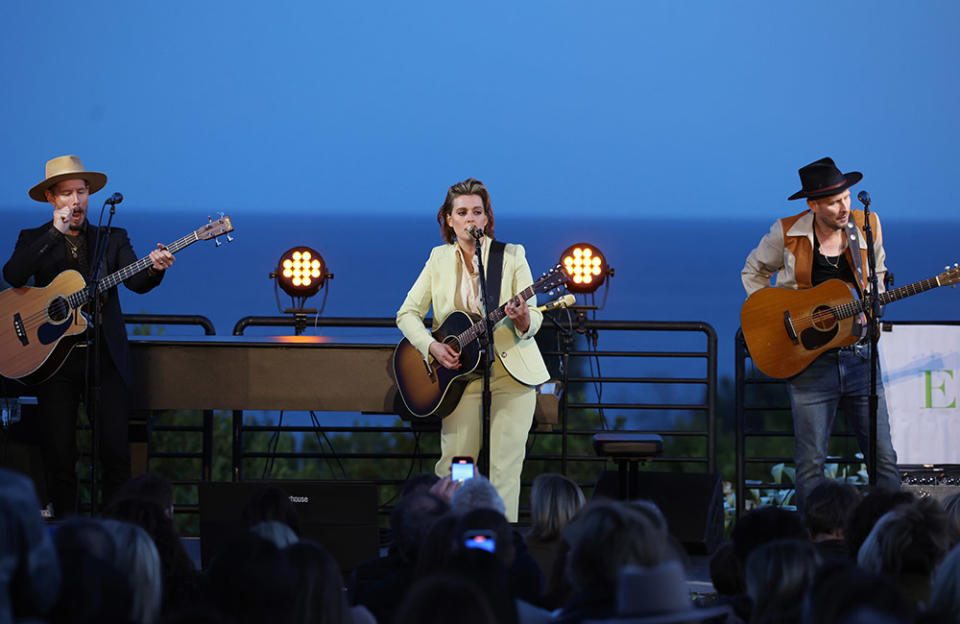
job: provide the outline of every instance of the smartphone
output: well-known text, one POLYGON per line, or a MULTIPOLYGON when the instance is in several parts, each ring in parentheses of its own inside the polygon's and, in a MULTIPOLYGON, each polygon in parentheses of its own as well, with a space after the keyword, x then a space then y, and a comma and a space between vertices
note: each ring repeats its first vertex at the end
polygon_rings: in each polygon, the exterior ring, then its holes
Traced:
POLYGON ((472 457, 466 456, 456 456, 458 457, 453 457, 451 465, 451 476, 452 480, 461 482, 473 477, 474 473, 474 462, 472 457))
POLYGON ((469 530, 464 533, 464 546, 467 548, 475 548, 483 550, 487 552, 494 553, 496 545, 494 532, 490 530, 469 530))

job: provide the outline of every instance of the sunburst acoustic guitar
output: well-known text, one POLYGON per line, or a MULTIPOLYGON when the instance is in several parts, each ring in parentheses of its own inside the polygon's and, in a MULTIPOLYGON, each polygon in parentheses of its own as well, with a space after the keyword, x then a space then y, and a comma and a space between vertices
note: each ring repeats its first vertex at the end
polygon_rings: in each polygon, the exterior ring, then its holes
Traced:
MULTIPOLYGON (((752 360, 759 370, 770 377, 785 378, 800 373, 824 351, 856 343, 861 337, 854 327, 854 320, 865 311, 866 304, 846 282, 834 278, 810 289, 798 290, 779 288, 765 288, 754 293, 746 300, 741 310, 741 328, 752 360)), ((960 281, 960 269, 955 265, 935 277, 881 293, 879 299, 882 305, 942 286, 953 285, 960 281)))
MULTIPOLYGON (((418 350, 405 338, 400 341, 394 350, 393 361, 394 373, 398 389, 406 407, 415 417, 447 416, 458 404, 466 385, 474 376, 474 372, 480 363, 481 351, 478 339, 485 331, 483 319, 474 323, 468 315, 459 311, 454 311, 433 334, 436 340, 452 345, 459 353, 460 368, 456 370, 446 369, 431 357, 427 362, 418 350)), ((558 264, 549 272, 511 299, 528 299, 535 294, 547 293, 565 284, 569 279, 563 267, 558 264)), ((494 325, 506 317, 505 303, 486 315, 494 325)))

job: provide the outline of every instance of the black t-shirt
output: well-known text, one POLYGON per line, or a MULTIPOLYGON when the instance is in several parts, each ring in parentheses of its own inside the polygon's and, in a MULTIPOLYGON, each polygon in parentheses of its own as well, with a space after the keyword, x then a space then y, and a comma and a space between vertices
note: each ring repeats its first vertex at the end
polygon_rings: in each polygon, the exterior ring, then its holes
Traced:
POLYGON ((838 256, 824 256, 820 251, 820 244, 814 232, 814 253, 811 280, 812 285, 816 286, 830 279, 840 279, 849 283, 852 287, 857 288, 857 282, 845 252, 838 256))

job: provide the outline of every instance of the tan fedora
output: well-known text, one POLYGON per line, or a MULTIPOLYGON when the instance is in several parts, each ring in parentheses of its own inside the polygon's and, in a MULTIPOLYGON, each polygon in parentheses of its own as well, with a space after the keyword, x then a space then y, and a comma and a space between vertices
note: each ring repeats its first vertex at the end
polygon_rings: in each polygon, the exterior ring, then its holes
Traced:
POLYGON ((86 171, 80 159, 73 155, 66 155, 51 159, 46 163, 45 174, 45 179, 30 189, 29 196, 33 199, 40 202, 46 202, 45 191, 51 188, 59 182, 68 179, 82 179, 87 181, 90 194, 95 193, 104 187, 107 181, 107 175, 98 172, 86 171))

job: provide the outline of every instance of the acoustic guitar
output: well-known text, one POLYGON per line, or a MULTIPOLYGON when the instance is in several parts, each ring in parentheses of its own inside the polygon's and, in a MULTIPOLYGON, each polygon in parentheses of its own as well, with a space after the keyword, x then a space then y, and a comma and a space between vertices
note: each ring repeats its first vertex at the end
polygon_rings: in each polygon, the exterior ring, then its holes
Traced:
MULTIPOLYGON (((42 381, 54 374, 62 364, 73 347, 79 342, 89 323, 80 308, 90 300, 90 291, 82 275, 74 270, 65 270, 44 287, 19 287, 0 292, 0 375, 30 384, 42 381)), ((200 240, 209 240, 234 230, 230 216, 222 216, 165 247, 173 254, 200 240)), ((151 266, 152 262, 149 257, 145 257, 101 279, 98 283, 98 291, 103 292, 151 266)))
MULTIPOLYGON (((811 289, 764 288, 752 294, 743 305, 741 311, 741 327, 751 358, 759 370, 768 376, 776 378, 786 378, 800 373, 824 351, 856 343, 862 337, 854 323, 860 314, 866 311, 866 301, 859 299, 855 290, 844 281, 833 278, 811 289)), ((956 284, 960 279, 960 269, 955 265, 935 277, 881 293, 878 300, 884 305, 937 287, 956 284)))
MULTIPOLYGON (((404 337, 395 348, 393 356, 393 370, 400 395, 408 410, 417 417, 439 416, 443 417, 451 413, 459 402, 467 383, 473 379, 481 358, 481 350, 478 340, 485 332, 484 320, 475 322, 464 312, 454 311, 433 334, 435 340, 451 345, 459 354, 460 368, 455 370, 445 368, 431 356, 426 361, 419 351, 404 337)), ((543 294, 558 288, 568 282, 569 278, 562 266, 558 264, 533 284, 514 296, 511 300, 529 299, 535 294, 543 294)), ((486 315, 494 325, 506 317, 505 303, 486 315)))

